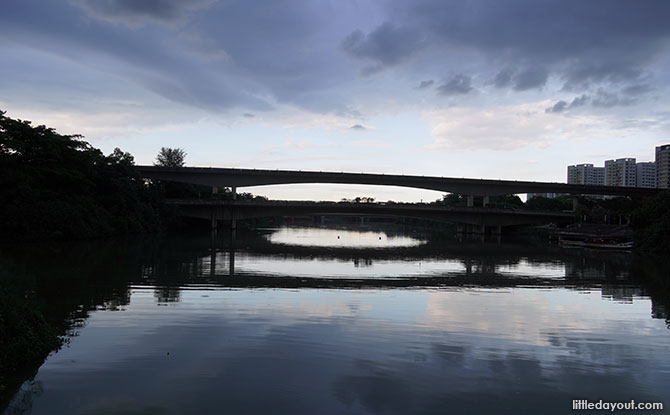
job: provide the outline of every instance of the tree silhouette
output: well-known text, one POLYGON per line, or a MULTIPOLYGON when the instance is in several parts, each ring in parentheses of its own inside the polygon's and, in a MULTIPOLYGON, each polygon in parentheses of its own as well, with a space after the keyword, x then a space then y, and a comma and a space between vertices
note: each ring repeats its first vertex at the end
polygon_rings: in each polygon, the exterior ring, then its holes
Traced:
POLYGON ((169 167, 183 167, 185 162, 185 157, 187 153, 183 149, 179 148, 172 148, 162 147, 157 156, 154 165, 158 166, 169 167))

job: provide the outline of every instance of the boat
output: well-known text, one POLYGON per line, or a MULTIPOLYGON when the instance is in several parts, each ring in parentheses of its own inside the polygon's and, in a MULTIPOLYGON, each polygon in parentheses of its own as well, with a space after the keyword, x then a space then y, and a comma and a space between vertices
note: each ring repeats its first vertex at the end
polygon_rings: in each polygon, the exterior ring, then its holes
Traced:
POLYGON ((559 245, 566 247, 575 247, 596 249, 617 250, 629 250, 633 248, 633 241, 621 241, 598 239, 588 239, 582 240, 559 238, 559 245))

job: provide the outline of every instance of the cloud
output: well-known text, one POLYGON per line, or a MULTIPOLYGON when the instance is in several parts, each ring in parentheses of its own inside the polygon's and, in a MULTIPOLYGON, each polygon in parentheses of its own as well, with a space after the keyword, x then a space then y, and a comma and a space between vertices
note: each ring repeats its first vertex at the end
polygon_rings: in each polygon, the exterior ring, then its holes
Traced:
POLYGON ((397 64, 407 59, 417 52, 422 46, 422 40, 419 31, 410 28, 398 26, 389 22, 385 22, 366 35, 359 29, 352 32, 341 41, 341 48, 352 57, 372 60, 374 64, 363 69, 369 74, 397 64))
POLYGON ((568 105, 566 101, 562 100, 556 102, 553 106, 546 109, 545 108, 545 113, 558 113, 562 112, 568 108, 568 105))
MULTIPOLYGON (((437 93, 448 96, 474 92, 472 82, 482 78, 494 86, 483 93, 546 89, 559 82, 576 95, 591 94, 602 109, 616 101, 594 94, 600 88, 617 92, 619 99, 635 97, 639 101, 648 98, 646 89, 662 89, 664 71, 659 62, 666 58, 670 39, 670 26, 665 23, 670 7, 668 1, 650 0, 637 3, 621 0, 511 0, 499 3, 482 0, 404 0, 353 5, 348 2, 289 0, 258 2, 200 0, 53 0, 41 2, 37 13, 32 2, 9 2, 0 15, 0 41, 3 48, 43 51, 49 57, 31 63, 42 79, 58 79, 63 90, 84 86, 48 69, 65 59, 78 67, 91 86, 111 76, 137 93, 132 99, 148 94, 182 105, 217 113, 231 110, 235 114, 297 107, 308 112, 341 114, 366 108, 369 102, 407 102, 401 92, 408 79, 421 81, 416 89, 431 89, 439 85, 437 93), (440 84, 439 77, 446 68, 458 75, 440 84), (361 82, 360 75, 380 75, 361 82)), ((22 85, 23 72, 13 72, 6 85, 22 85)), ((414 95, 424 105, 430 104, 429 97, 414 95)), ((9 66, 16 56, 5 54, 9 66)))
POLYGON ((516 69, 511 67, 506 67, 499 71, 494 78, 493 83, 497 88, 503 88, 511 85, 512 77, 516 69))
POLYGON ((635 84, 626 87, 622 89, 622 94, 630 96, 640 96, 652 91, 654 89, 650 85, 646 84, 635 84))
MULTIPOLYGON (((81 72, 107 74, 174 102, 211 111, 219 111, 237 107, 258 111, 272 110, 278 104, 291 104, 317 112, 337 111, 347 108, 346 95, 335 87, 358 75, 342 57, 337 45, 338 39, 328 32, 332 15, 326 8, 308 7, 299 0, 281 0, 261 5, 244 2, 216 2, 196 0, 185 3, 169 0, 163 2, 151 1, 137 5, 131 1, 55 0, 41 5, 41 12, 36 14, 28 2, 16 2, 0 15, 0 39, 16 39, 13 43, 27 49, 47 51, 53 60, 67 59, 80 66, 81 72), (91 22, 92 17, 114 23, 123 22, 129 24, 113 24, 91 22), (158 25, 137 25, 148 21, 165 23, 158 25), (330 47, 323 47, 325 36, 330 39, 330 47)), ((49 78, 59 75, 50 73, 49 78)))
POLYGON ((423 80, 425 81, 421 81, 419 85, 416 89, 424 89, 428 88, 434 84, 434 81, 432 80, 423 80))
POLYGON ((543 87, 546 83, 549 75, 547 70, 542 67, 530 67, 517 74, 514 78, 514 84, 513 88, 518 91, 523 91, 535 88, 543 87))
POLYGON ((543 86, 549 76, 556 75, 572 90, 582 90, 590 85, 606 82, 627 83, 636 82, 651 70, 651 66, 667 49, 670 33, 667 17, 670 13, 670 3, 663 0, 653 0, 635 3, 624 0, 603 1, 553 0, 536 1, 530 0, 511 0, 503 2, 492 2, 485 0, 457 0, 446 2, 439 0, 417 0, 405 3, 393 3, 393 17, 389 21, 402 21, 411 30, 420 31, 427 50, 435 51, 435 56, 443 55, 446 62, 452 62, 465 54, 458 55, 458 51, 474 51, 489 60, 501 63, 503 67, 519 67, 517 78, 513 80, 509 68, 499 72, 493 84, 499 87, 511 86, 520 91, 543 86))
POLYGON ((453 76, 445 83, 437 88, 439 95, 447 96, 458 95, 462 95, 470 93, 473 89, 471 85, 471 79, 468 75, 458 74, 453 76))
POLYGON ((617 106, 626 106, 631 105, 635 103, 635 99, 628 97, 621 97, 616 93, 608 92, 600 88, 592 101, 592 105, 595 107, 609 108, 617 106))
POLYGON ((244 112, 243 117, 248 118, 254 118, 255 116, 254 114, 250 113, 245 113, 244 112))
POLYGON ((545 113, 559 113, 564 111, 570 109, 583 106, 587 104, 590 99, 590 97, 584 94, 578 97, 575 97, 569 105, 566 101, 561 100, 557 102, 551 107, 545 109, 545 113))
POLYGON ((545 113, 560 113, 574 108, 583 106, 589 103, 594 107, 601 108, 610 108, 620 106, 629 106, 639 103, 639 96, 644 95, 653 89, 647 85, 635 85, 623 88, 620 92, 609 92, 600 87, 594 95, 583 94, 574 98, 570 104, 562 100, 557 101, 554 105, 545 109, 545 113))
POLYGON ((69 0, 71 4, 80 7, 86 11, 92 16, 99 19, 114 23, 126 23, 134 26, 148 20, 164 23, 172 23, 182 19, 187 12, 208 7, 216 0, 69 0))
POLYGON ((594 117, 573 117, 568 119, 555 117, 545 112, 546 102, 542 101, 530 104, 499 106, 483 109, 455 107, 441 110, 424 112, 424 117, 432 126, 431 133, 434 141, 430 148, 435 149, 462 150, 513 150, 526 147, 544 147, 556 140, 581 137, 590 134, 598 134, 599 128, 605 124, 605 120, 594 117))
POLYGON ((360 124, 356 124, 352 126, 351 125, 350 129, 355 130, 367 130, 365 129, 367 128, 360 124))

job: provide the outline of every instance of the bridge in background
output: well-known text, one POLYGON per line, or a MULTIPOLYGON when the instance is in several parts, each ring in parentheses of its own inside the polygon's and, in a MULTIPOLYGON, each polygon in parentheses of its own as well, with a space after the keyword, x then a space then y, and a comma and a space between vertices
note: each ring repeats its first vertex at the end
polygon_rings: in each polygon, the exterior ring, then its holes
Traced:
POLYGON ((437 207, 429 205, 358 203, 271 201, 242 201, 190 200, 169 200, 168 203, 179 208, 179 212, 182 216, 212 220, 212 227, 216 228, 218 221, 229 221, 233 224, 236 219, 244 219, 273 216, 332 215, 373 216, 389 216, 428 219, 433 221, 454 223, 467 226, 470 231, 476 233, 485 233, 488 229, 491 233, 500 234, 502 227, 531 224, 568 223, 573 220, 574 214, 567 212, 536 212, 523 210, 484 208, 477 207, 467 208, 453 208, 437 207))
POLYGON ((192 167, 181 167, 175 168, 155 166, 136 166, 141 175, 146 178, 160 180, 173 181, 217 187, 229 187, 233 188, 268 185, 306 183, 327 183, 396 186, 431 190, 475 196, 491 196, 530 193, 560 193, 574 195, 646 196, 657 194, 661 189, 647 188, 583 185, 546 182, 476 179, 441 177, 359 173, 248 169, 192 167))

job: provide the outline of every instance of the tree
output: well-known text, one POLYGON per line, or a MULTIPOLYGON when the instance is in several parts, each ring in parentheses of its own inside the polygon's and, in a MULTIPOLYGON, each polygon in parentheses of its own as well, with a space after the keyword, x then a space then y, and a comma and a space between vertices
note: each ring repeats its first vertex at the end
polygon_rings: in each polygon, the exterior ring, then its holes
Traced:
POLYGON ((134 166, 134 157, 128 152, 124 152, 118 147, 107 157, 108 163, 113 164, 119 164, 127 166, 134 166))
POLYGON ((158 166, 169 167, 183 167, 185 162, 185 157, 187 154, 184 149, 178 148, 172 148, 162 147, 156 158, 154 165, 158 166))
POLYGON ((74 239, 157 231, 160 227, 158 188, 147 186, 133 166, 133 156, 118 149, 107 157, 77 135, 60 135, 53 129, 42 125, 34 127, 29 121, 16 120, 6 117, 4 111, 0 111, 0 202, 0 240, 74 239))

